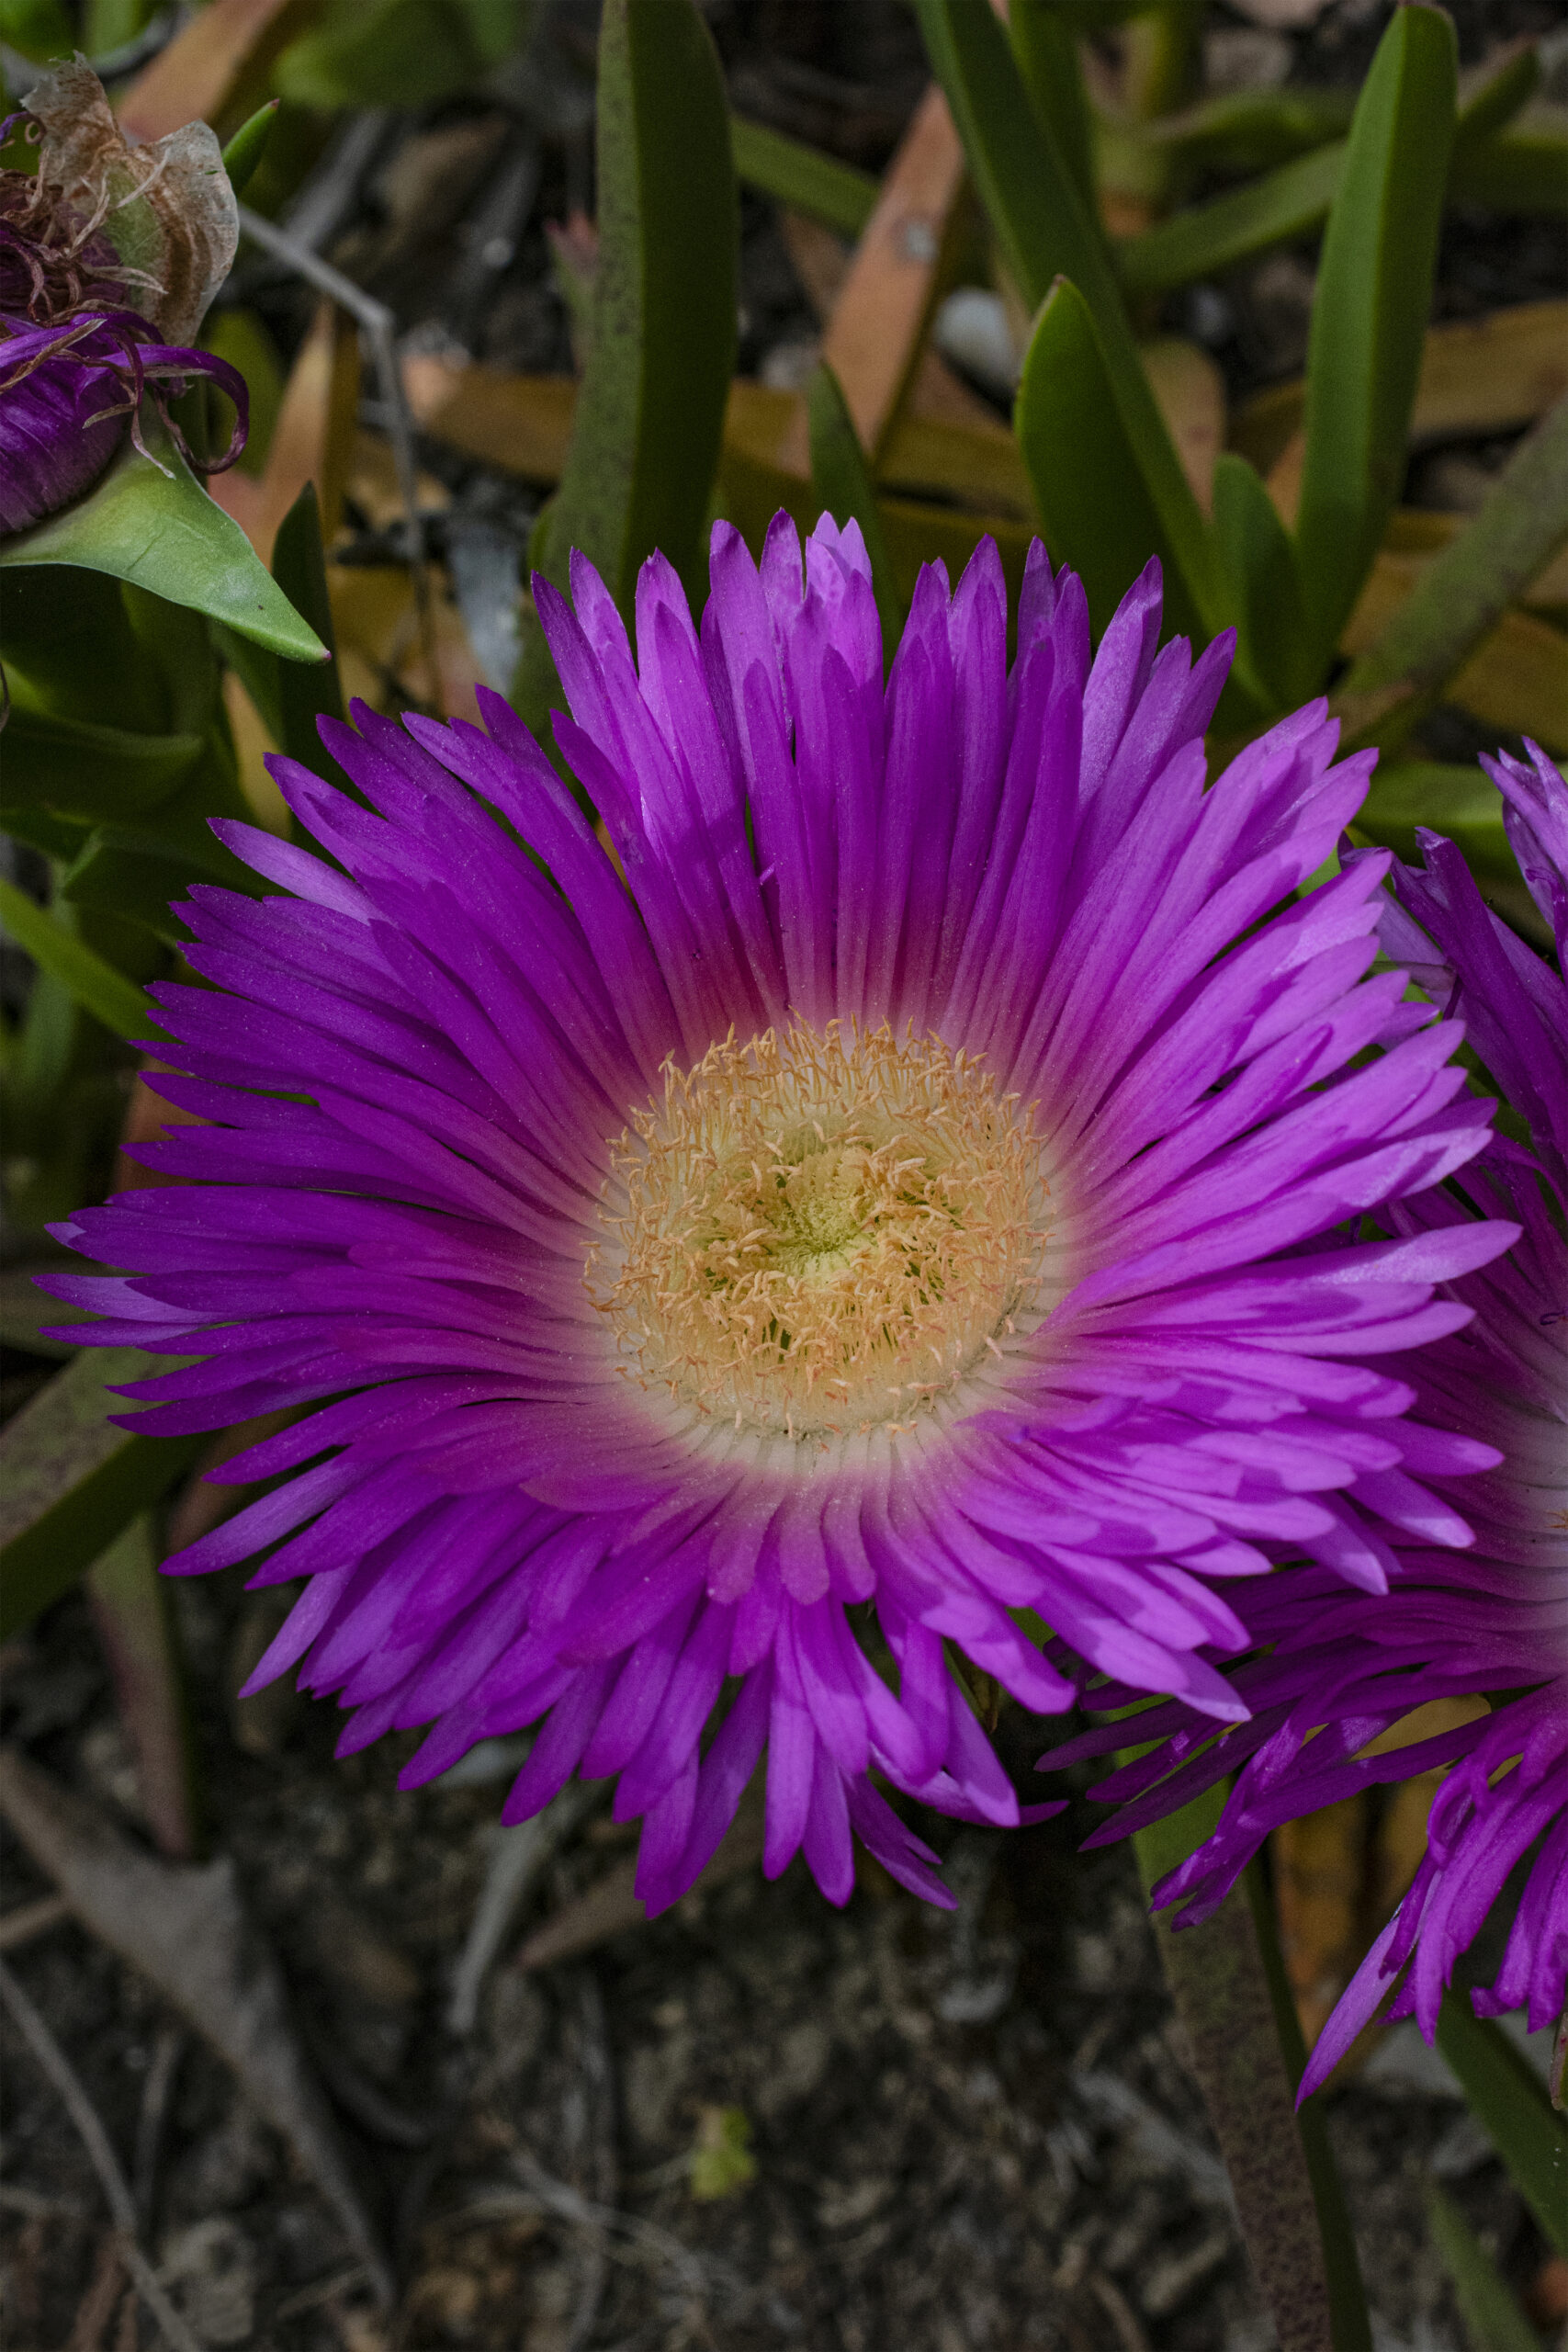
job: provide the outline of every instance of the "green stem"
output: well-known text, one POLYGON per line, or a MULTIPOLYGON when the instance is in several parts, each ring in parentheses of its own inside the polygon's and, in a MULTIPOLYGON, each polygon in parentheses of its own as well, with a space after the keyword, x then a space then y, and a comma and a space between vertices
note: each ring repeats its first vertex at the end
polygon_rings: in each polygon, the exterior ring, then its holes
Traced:
MULTIPOLYGON (((1321 2118, 1295 2112, 1295 2092, 1305 2057, 1273 1930, 1270 1900, 1256 1863, 1246 1881, 1202 1927, 1178 1932, 1166 1914, 1154 1922, 1161 1960, 1187 2039, 1190 2062, 1232 2180, 1240 2222, 1260 2290, 1274 2318, 1282 2352, 1371 2352, 1371 2333, 1352 2235, 1321 2118)), ((1170 1866, 1179 1832, 1190 1847, 1213 1826, 1210 1818, 1178 1818, 1134 1840, 1146 1888, 1170 1866)))

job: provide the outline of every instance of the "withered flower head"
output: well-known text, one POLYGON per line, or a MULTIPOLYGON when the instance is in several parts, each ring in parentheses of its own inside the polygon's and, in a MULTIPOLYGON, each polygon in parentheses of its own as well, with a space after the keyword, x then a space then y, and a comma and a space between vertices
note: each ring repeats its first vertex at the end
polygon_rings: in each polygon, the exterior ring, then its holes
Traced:
POLYGON ((243 445, 248 413, 244 380, 225 361, 187 346, 232 260, 238 239, 237 209, 216 137, 207 124, 194 123, 144 147, 128 144, 90 68, 79 59, 45 75, 0 136, 20 126, 39 144, 36 173, 0 169, 0 535, 24 530, 86 491, 106 469, 127 433, 143 448, 138 417, 144 393, 156 403, 184 456, 209 472, 231 464, 243 445), (214 461, 194 455, 169 414, 168 405, 198 375, 219 383, 237 413, 229 447, 214 461))

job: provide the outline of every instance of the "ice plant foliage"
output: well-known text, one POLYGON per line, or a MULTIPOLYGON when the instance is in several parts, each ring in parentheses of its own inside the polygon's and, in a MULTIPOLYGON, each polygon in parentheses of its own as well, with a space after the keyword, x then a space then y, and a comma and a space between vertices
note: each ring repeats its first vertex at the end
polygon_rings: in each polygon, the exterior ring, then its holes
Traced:
MULTIPOLYGON (((1145 1713, 1137 1727, 1165 1745, 1102 1784, 1097 1795, 1124 1800, 1122 1813, 1091 1842, 1128 1832, 1232 1771, 1238 1774, 1215 1834, 1156 1891, 1158 1901, 1188 1900, 1184 1920, 1206 1917, 1272 1826, 1371 1786, 1450 1767, 1429 1814, 1427 1851, 1406 1894, 1331 2016, 1303 2077, 1303 2094, 1319 2085, 1395 1984, 1390 2015, 1415 2013, 1429 2040, 1445 1988, 1517 1869, 1525 1878, 1495 1982, 1472 1995, 1481 2015, 1524 2007, 1532 2029, 1557 2017, 1568 1994, 1568 1250, 1562 1219, 1568 1208, 1568 987, 1486 907, 1457 848, 1422 831, 1423 871, 1396 867, 1380 926, 1386 955, 1466 1023, 1471 1042, 1529 1126, 1529 1152, 1500 1136, 1454 1186, 1391 1207, 1389 1228, 1405 1237, 1477 1229, 1477 1216, 1511 1219, 1522 1232, 1510 1256, 1446 1285, 1474 1318, 1406 1365, 1420 1411, 1495 1446, 1503 1460, 1456 1495, 1477 1537, 1473 1552, 1446 1554, 1401 1533, 1386 1597, 1348 1593, 1315 1566, 1293 1566, 1237 1598, 1256 1651, 1232 1676, 1253 1717, 1214 1741, 1213 1725, 1179 1704, 1145 1713)), ((1505 797, 1506 826, 1526 881, 1562 955, 1568 946, 1568 788, 1533 744, 1529 766, 1506 756, 1483 763, 1505 797)), ((1052 1763, 1121 1744, 1125 1725, 1055 1750, 1052 1763)), ((1135 1694, 1098 1691, 1096 1706, 1135 1694)))
POLYGON ((53 1284, 106 1313, 91 1335, 200 1360, 134 1387, 144 1430, 197 1430, 288 1408, 300 1417, 220 1474, 281 1482, 170 1564, 187 1574, 266 1553, 258 1581, 309 1580, 256 1679, 291 1668, 353 1711, 344 1746, 429 1724, 408 1782, 440 1774, 479 1737, 543 1722, 505 1815, 529 1815, 575 1772, 617 1777, 616 1816, 644 1816, 639 1890, 663 1905, 703 1868, 766 1747, 766 1870, 801 1851, 832 1900, 852 1888, 852 1827, 903 1882, 942 1900, 932 1854, 899 1822, 873 1777, 953 1815, 1003 1824, 1020 1810, 945 1646, 1033 1711, 1069 1706, 1074 1685, 1041 1654, 1047 1627, 1105 1672, 1230 1721, 1246 1706, 1213 1661, 1247 1641, 1230 1596, 1290 1544, 1350 1587, 1381 1590, 1399 1536, 1463 1544, 1461 1517, 1428 1481, 1493 1459, 1420 1419, 1382 1361, 1469 1319, 1434 1287, 1492 1257, 1514 1228, 1468 1223, 1326 1253, 1342 1221, 1450 1175, 1486 1140, 1486 1114, 1449 1059, 1455 1035, 1372 964, 1383 860, 1296 899, 1360 803, 1371 757, 1339 763, 1321 705, 1284 721, 1208 786, 1202 741, 1230 653, 1159 645, 1160 582, 1151 565, 1092 656, 1081 585, 1032 551, 1008 674, 1006 587, 987 541, 955 590, 928 567, 888 679, 860 536, 822 521, 805 548, 781 515, 758 564, 721 524, 700 633, 662 558, 642 571, 635 651, 601 580, 579 560, 571 607, 541 580, 535 592, 570 710, 554 725, 613 852, 508 707, 484 697, 486 728, 372 715, 321 731, 367 807, 282 759, 273 768, 321 856, 239 826, 218 830, 280 893, 260 903, 202 886, 184 907, 201 988, 163 987, 162 1092, 200 1120, 144 1155, 183 1182, 81 1212, 65 1238, 126 1272, 53 1284))
POLYGON ((192 458, 166 405, 199 378, 218 382, 235 408, 229 448, 217 459, 192 459, 212 472, 233 461, 243 444, 248 409, 245 381, 228 363, 188 345, 214 291, 229 270, 237 241, 237 213, 215 135, 206 124, 192 124, 145 148, 128 146, 91 70, 79 61, 44 76, 29 96, 28 110, 0 124, 0 144, 17 129, 39 142, 34 171, 0 170, 0 535, 27 528, 92 487, 129 435, 142 447, 138 413, 144 393, 156 402, 186 458, 192 458))

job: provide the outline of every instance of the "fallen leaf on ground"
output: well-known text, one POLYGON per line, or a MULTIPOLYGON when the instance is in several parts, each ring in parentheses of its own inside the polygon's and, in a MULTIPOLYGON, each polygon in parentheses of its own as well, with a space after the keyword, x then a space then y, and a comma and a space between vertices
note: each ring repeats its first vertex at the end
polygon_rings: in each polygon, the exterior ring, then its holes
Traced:
POLYGON ((198 1868, 162 1861, 138 1849, 89 1804, 14 1749, 0 1750, 0 1810, 85 1928, 152 1983, 231 2065, 257 2110, 286 2138, 327 2199, 355 2252, 367 2266, 381 2295, 390 2298, 390 2273, 321 2092, 297 2040, 278 1965, 245 1910, 231 1856, 198 1868))
POLYGON ((1224 377, 1216 362, 1199 345, 1179 337, 1165 337, 1141 345, 1141 354, 1156 403, 1169 432, 1180 463, 1201 512, 1207 516, 1212 513, 1213 475, 1216 459, 1224 445, 1226 408, 1224 377))
POLYGON ((1272 1839, 1281 1952, 1305 2042, 1311 2050, 1359 1961, 1363 1940, 1363 1892, 1369 1813, 1364 1796, 1359 1795, 1280 1826, 1272 1839))
MULTIPOLYGON (((824 333, 822 356, 836 375, 862 446, 875 459, 894 421, 919 356, 939 287, 941 264, 965 178, 964 153, 944 96, 933 83, 918 107, 883 178, 880 195, 860 239, 824 333)), ((803 417, 792 469, 805 472, 808 466, 803 417)))
MULTIPOLYGON (((1552 300, 1506 307, 1482 319, 1445 322, 1427 333, 1411 428, 1412 447, 1517 429, 1543 414, 1568 389, 1568 301, 1552 300)), ((1241 405, 1231 420, 1229 445, 1266 474, 1275 468, 1300 426, 1304 409, 1304 380, 1298 379, 1260 391, 1241 405)), ((1288 513, 1276 492, 1287 522, 1293 520, 1293 503, 1288 513)))
POLYGON ((235 469, 211 477, 211 493, 245 532, 262 560, 270 562, 276 531, 308 481, 316 485, 323 544, 330 546, 342 520, 344 490, 355 441, 360 368, 357 324, 333 303, 323 300, 290 370, 263 472, 256 478, 235 469))
POLYGON ((192 1768, 191 1730, 175 1634, 169 1588, 160 1575, 150 1514, 135 1518, 87 1572, 86 1591, 95 1630, 109 1667, 119 1720, 130 1746, 141 1813, 162 1854, 187 1860, 198 1848, 198 1804, 192 1768))
MULTIPOLYGON (((1568 749, 1568 634, 1541 617, 1512 607, 1443 690, 1442 700, 1502 732, 1529 734, 1555 755, 1568 749)), ((1378 555, 1341 640, 1341 650, 1353 657, 1372 645, 1418 578, 1423 559, 1384 551, 1378 555)))

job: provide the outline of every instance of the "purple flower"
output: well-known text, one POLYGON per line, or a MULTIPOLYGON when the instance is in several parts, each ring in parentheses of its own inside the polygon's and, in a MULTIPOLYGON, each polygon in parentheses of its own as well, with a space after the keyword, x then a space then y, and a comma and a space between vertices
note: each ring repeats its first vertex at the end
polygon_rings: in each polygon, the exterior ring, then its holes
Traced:
MULTIPOLYGON (((1415 2014, 1429 2041, 1445 1988, 1517 1868, 1525 1883, 1494 1984, 1472 1995, 1480 2015, 1524 2007, 1533 2030, 1561 2012, 1568 1985, 1568 1257, 1562 1225, 1568 1108, 1568 988, 1487 907, 1453 844, 1423 831, 1424 873, 1397 867, 1380 928, 1384 952, 1466 1022, 1470 1040, 1529 1124, 1532 1153, 1499 1136, 1454 1186, 1393 1205, 1385 1221, 1406 1240, 1476 1229, 1476 1217, 1502 1215, 1522 1229, 1510 1256, 1444 1286, 1474 1317, 1406 1366, 1420 1412, 1495 1446, 1504 1460, 1463 1489, 1475 1551, 1448 1555, 1396 1536, 1397 1566, 1385 1598, 1346 1592, 1314 1566, 1292 1566, 1238 1599, 1255 1651, 1230 1676, 1252 1719, 1222 1734, 1179 1702, 1141 1714, 1137 1733, 1163 1743, 1093 1792, 1122 1809, 1089 1843, 1129 1833, 1234 1772, 1235 1782, 1215 1833, 1155 1891, 1160 1905, 1187 1899, 1179 1925, 1209 1917, 1271 1828, 1367 1787, 1450 1767, 1430 1813, 1427 1852, 1410 1889, 1333 2012, 1303 2076, 1303 2096, 1318 2086, 1396 1984, 1390 2016, 1415 2014), (1434 1732, 1414 1711, 1459 1700, 1468 1719, 1434 1732)), ((1562 946, 1568 901, 1568 790, 1533 743, 1529 768, 1506 756, 1483 763, 1506 798, 1507 829, 1531 894, 1562 946)), ((1058 1764, 1124 1743, 1125 1724, 1091 1733, 1044 1759, 1058 1764)), ((1111 1707, 1136 1693, 1108 1687, 1092 1703, 1111 1707)))
POLYGON ((198 123, 143 149, 127 147, 91 69, 78 62, 42 78, 30 96, 28 112, 0 123, 0 145, 18 123, 40 141, 35 172, 0 170, 0 537, 25 530, 87 491, 109 465, 128 434, 145 455, 138 411, 149 393, 185 458, 210 473, 233 462, 245 440, 249 400, 243 379, 228 363, 186 345, 234 251, 237 214, 213 133, 198 123), (217 382, 235 406, 235 424, 227 450, 216 459, 194 458, 167 406, 201 377, 217 382), (141 266, 122 255, 120 243, 142 255, 141 266))
POLYGON ((616 1817, 645 1816, 638 1892, 665 1905, 707 1861, 766 1746, 766 1871, 801 1850, 830 1899, 852 1888, 852 1827, 904 1883, 942 1900, 931 1856, 888 1807, 873 1777, 953 1815, 1011 1824, 1021 1812, 943 1645, 1031 1710, 1062 1710, 1075 1694, 1040 1651, 1048 1626, 1101 1669, 1229 1721, 1246 1708, 1209 1659, 1247 1638, 1227 1595, 1289 1543, 1353 1586, 1381 1590, 1401 1532, 1438 1546, 1469 1539, 1428 1478, 1484 1466, 1490 1449, 1416 1422, 1381 1357, 1456 1330, 1469 1315, 1433 1288, 1494 1256, 1514 1228, 1473 1225, 1325 1254, 1322 1237, 1388 1197, 1428 1190, 1484 1144, 1487 1116, 1399 973, 1371 979, 1382 860, 1297 898, 1361 802, 1371 755, 1332 765, 1337 731, 1319 703, 1278 726, 1206 789, 1202 743, 1231 650, 1160 650, 1157 566, 1127 596, 1091 663, 1084 592, 1032 549, 1009 677, 1005 583, 988 540, 951 597, 941 566, 925 569, 887 684, 864 548, 825 518, 806 547, 778 516, 760 566, 720 524, 700 636, 671 566, 656 555, 637 588, 637 651, 592 567, 573 559, 574 611, 542 580, 535 595, 571 710, 555 733, 614 843, 613 857, 513 711, 484 696, 488 729, 373 715, 321 731, 368 807, 282 759, 273 772, 327 858, 230 823, 217 831, 283 893, 261 903, 201 886, 184 909, 204 988, 164 987, 165 1095, 202 1120, 142 1156, 184 1182, 81 1212, 64 1238, 127 1272, 51 1285, 107 1312, 92 1338, 202 1359, 125 1392, 154 1403, 135 1427, 189 1432, 284 1408, 307 1415, 227 1465, 224 1478, 282 1481, 170 1564, 186 1574, 269 1552, 256 1581, 309 1580, 255 1680, 290 1668, 353 1711, 347 1750, 394 1726, 432 1725, 405 1781, 438 1775, 478 1739, 544 1720, 504 1816, 530 1815, 573 1774, 618 1777, 616 1817))

